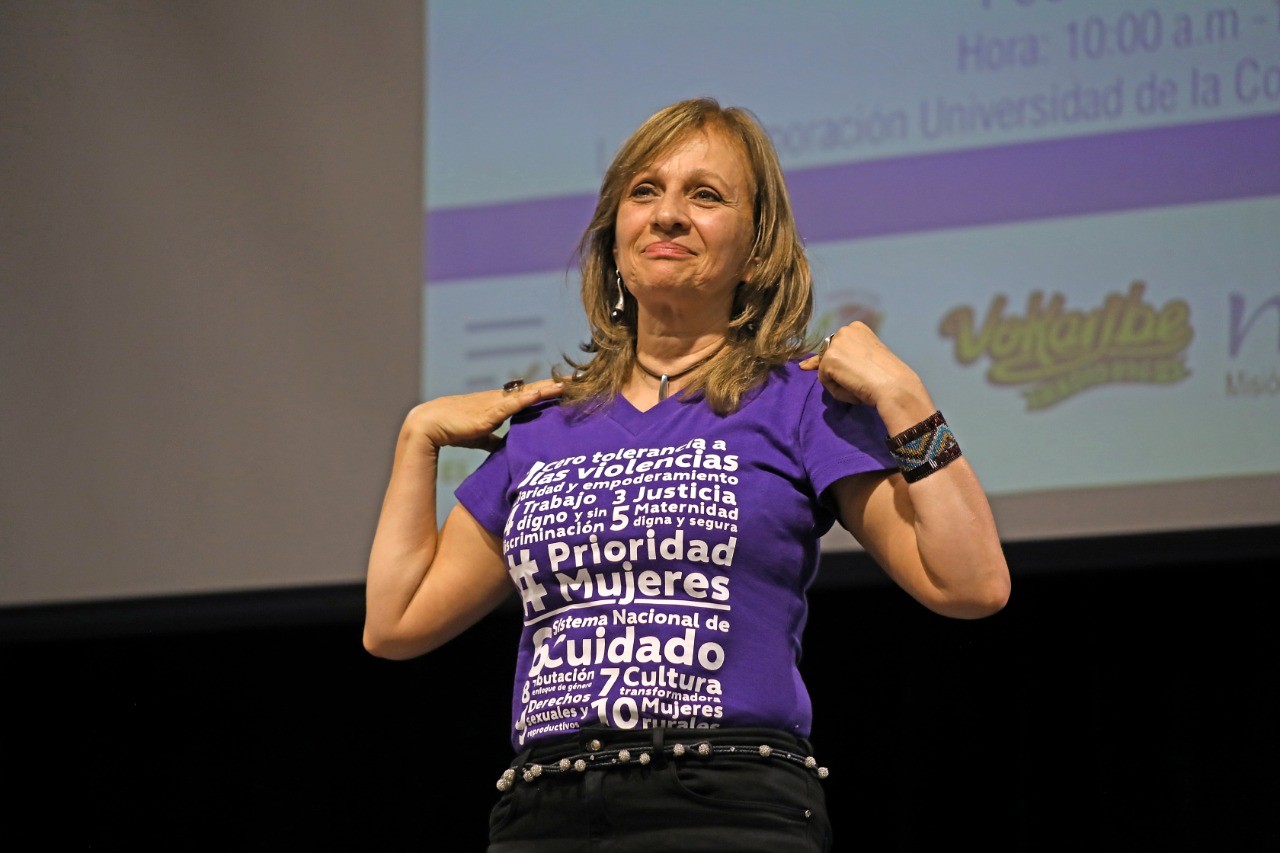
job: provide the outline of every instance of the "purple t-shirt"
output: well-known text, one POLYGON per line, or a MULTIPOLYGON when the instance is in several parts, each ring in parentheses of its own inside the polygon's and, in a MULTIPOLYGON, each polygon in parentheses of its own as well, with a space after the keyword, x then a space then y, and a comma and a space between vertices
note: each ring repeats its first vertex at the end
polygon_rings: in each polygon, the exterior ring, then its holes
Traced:
POLYGON ((768 726, 808 737, 812 718, 810 698, 797 668, 807 610, 806 592, 818 569, 819 539, 835 522, 834 507, 823 491, 842 476, 895 467, 884 443, 885 427, 873 407, 843 404, 829 395, 810 373, 792 363, 776 371, 730 416, 718 416, 701 400, 686 402, 677 395, 642 413, 622 397, 590 413, 549 401, 514 416, 504 444, 455 490, 457 498, 486 529, 501 537, 510 575, 521 596, 524 620, 514 684, 512 745, 518 750, 531 741, 573 734, 581 726, 598 723, 618 728, 768 726))

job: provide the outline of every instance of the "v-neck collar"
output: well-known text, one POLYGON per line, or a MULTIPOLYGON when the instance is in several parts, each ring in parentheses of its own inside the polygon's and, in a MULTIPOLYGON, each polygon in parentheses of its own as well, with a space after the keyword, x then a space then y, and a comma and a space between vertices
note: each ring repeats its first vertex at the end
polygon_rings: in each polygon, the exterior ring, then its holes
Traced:
MULTIPOLYGON (((606 413, 609 418, 633 435, 638 435, 660 424, 667 422, 686 402, 683 398, 684 391, 681 389, 664 400, 660 401, 647 410, 641 411, 621 393, 616 394, 612 403, 607 406, 606 413)), ((770 374, 759 384, 749 389, 744 393, 739 406, 739 411, 752 403, 772 378, 770 374)), ((696 401, 688 404, 697 405, 696 401)))
POLYGON ((677 406, 683 405, 679 391, 642 412, 622 394, 618 393, 608 410, 608 416, 633 435, 638 435, 666 419, 664 414, 677 406))

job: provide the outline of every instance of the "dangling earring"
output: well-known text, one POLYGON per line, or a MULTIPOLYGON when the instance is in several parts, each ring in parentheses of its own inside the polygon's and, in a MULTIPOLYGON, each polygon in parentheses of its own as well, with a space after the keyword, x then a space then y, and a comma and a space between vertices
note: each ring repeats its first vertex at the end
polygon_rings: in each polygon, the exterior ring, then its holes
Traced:
POLYGON ((619 271, 615 272, 618 293, 618 297, 616 305, 612 310, 610 316, 611 321, 615 323, 622 323, 624 316, 624 285, 619 271))

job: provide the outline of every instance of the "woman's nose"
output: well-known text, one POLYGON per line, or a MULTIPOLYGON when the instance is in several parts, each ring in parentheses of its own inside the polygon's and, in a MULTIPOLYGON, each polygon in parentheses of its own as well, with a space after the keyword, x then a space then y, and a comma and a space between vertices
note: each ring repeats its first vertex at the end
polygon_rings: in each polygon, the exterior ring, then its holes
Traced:
POLYGON ((679 229, 688 225, 682 198, 677 193, 668 193, 661 198, 654 209, 654 222, 656 226, 666 231, 679 229))

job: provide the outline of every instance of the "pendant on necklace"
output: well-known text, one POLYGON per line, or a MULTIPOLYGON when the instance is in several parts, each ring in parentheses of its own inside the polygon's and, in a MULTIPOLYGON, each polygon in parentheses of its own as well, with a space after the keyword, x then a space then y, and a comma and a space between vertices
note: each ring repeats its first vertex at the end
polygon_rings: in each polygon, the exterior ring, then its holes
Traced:
POLYGON ((660 376, 659 393, 659 402, 664 401, 668 395, 668 374, 664 374, 660 376))

